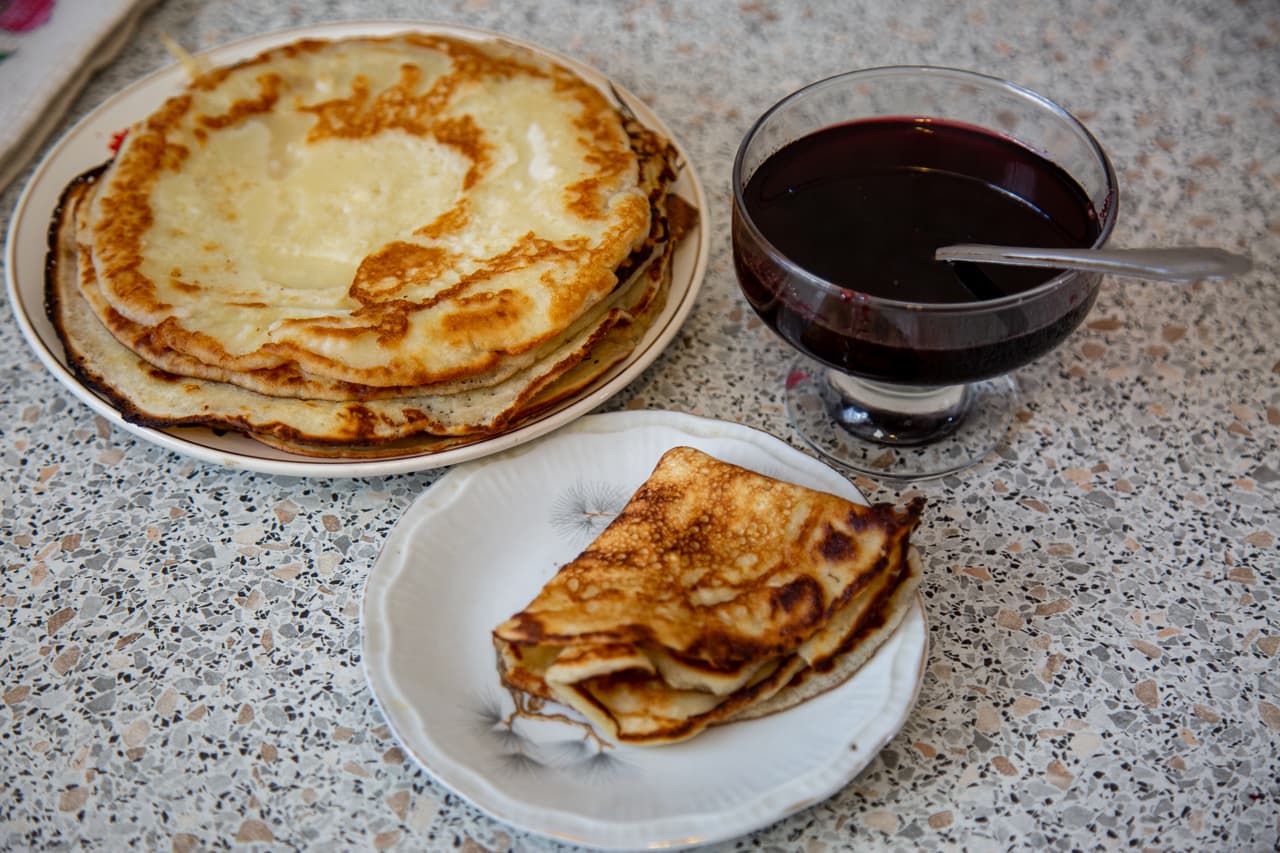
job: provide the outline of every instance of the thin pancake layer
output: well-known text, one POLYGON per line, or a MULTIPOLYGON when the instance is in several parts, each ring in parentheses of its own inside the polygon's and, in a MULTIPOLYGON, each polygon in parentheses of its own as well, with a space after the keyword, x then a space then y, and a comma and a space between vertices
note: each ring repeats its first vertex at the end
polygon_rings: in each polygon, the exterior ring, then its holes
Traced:
MULTIPOLYGON (((291 361, 266 368, 238 370, 204 362, 171 348, 166 342, 169 336, 166 325, 156 327, 137 323, 113 308, 98 280, 93 260, 90 215, 93 195, 99 191, 103 181, 97 180, 75 209, 77 234, 80 241, 80 288, 95 314, 118 341, 154 366, 167 373, 234 384, 262 394, 320 400, 360 401, 422 394, 451 394, 494 385, 551 357, 566 342, 590 328, 608 324, 608 313, 618 300, 607 297, 588 308, 561 333, 535 347, 503 358, 500 364, 487 371, 453 381, 434 383, 426 387, 376 386, 315 376, 291 361)), ((623 289, 670 245, 679 241, 690 228, 682 200, 667 194, 667 186, 674 174, 670 154, 653 134, 630 117, 625 123, 638 149, 651 152, 641 160, 642 186, 648 194, 653 214, 648 238, 614 271, 623 289), (668 221, 668 207, 678 210, 674 222, 668 221)))
POLYGON ((458 444, 438 437, 489 433, 535 412, 557 393, 570 393, 591 381, 629 351, 661 304, 669 281, 669 245, 606 302, 608 311, 601 322, 577 334, 542 362, 494 386, 460 393, 362 401, 333 401, 270 397, 228 384, 172 374, 154 367, 117 341, 100 322, 83 295, 94 286, 93 269, 78 262, 83 251, 77 242, 74 210, 94 179, 90 175, 69 187, 51 233, 46 300, 71 366, 86 384, 111 398, 128 418, 151 426, 210 425, 239 429, 291 450, 327 455, 326 448, 384 443, 424 434, 431 435, 395 452, 429 452, 458 444))
MULTIPOLYGON (((741 684, 726 694, 697 689, 694 685, 673 682, 654 663, 653 647, 605 646, 604 663, 583 667, 561 665, 563 658, 593 657, 602 648, 570 646, 551 657, 541 675, 547 694, 583 714, 597 730, 616 741, 642 745, 655 745, 682 741, 717 723, 756 718, 783 711, 843 683, 857 671, 891 635, 914 602, 920 579, 919 559, 913 552, 906 562, 891 561, 873 582, 860 592, 797 653, 761 662, 741 684)), ((524 672, 522 689, 537 694, 538 682, 528 676, 532 668, 517 655, 504 660, 507 671, 524 672)))
POLYGON ((682 739, 767 699, 807 668, 827 669, 835 658, 849 651, 862 628, 876 619, 909 574, 905 569, 906 542, 920 515, 922 501, 899 510, 889 505, 862 506, 832 495, 789 484, 720 461, 689 447, 670 450, 615 520, 578 558, 563 567, 524 610, 493 631, 502 671, 510 686, 546 698, 558 699, 580 710, 609 736, 629 743, 659 743, 682 739))
POLYGON ((155 345, 231 372, 267 370, 287 364, 316 379, 398 388, 501 378, 510 360, 551 343, 616 288, 616 274, 650 234, 651 209, 642 160, 663 156, 663 146, 627 133, 626 118, 595 88, 572 72, 513 45, 407 34, 393 37, 294 43, 233 66, 208 72, 130 131, 89 213, 91 257, 106 305, 129 321, 151 329, 155 345))
POLYGON ((923 571, 918 552, 913 546, 907 550, 905 569, 895 584, 887 589, 877 605, 861 611, 858 619, 848 621, 845 632, 828 632, 824 643, 831 650, 815 664, 802 669, 776 694, 733 715, 728 719, 737 720, 753 719, 786 710, 842 684, 861 668, 893 633, 916 602, 923 571))

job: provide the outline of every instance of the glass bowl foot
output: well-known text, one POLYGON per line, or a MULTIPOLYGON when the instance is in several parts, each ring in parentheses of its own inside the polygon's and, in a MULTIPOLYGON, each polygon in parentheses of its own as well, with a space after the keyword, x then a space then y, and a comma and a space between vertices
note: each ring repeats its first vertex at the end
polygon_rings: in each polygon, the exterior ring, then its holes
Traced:
POLYGON ((1016 382, 1007 375, 966 385, 932 388, 897 386, 862 380, 834 371, 804 357, 794 364, 786 381, 786 406, 792 423, 804 439, 825 458, 851 470, 879 479, 922 480, 954 473, 979 463, 1002 442, 1012 421, 1017 401, 1016 382))

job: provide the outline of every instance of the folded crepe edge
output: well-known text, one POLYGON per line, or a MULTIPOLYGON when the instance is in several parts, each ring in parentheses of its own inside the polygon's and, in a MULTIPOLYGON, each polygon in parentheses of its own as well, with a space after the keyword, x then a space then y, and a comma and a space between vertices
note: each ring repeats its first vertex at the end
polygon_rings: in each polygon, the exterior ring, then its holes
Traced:
MULTIPOLYGON (((731 722, 752 720, 779 713, 842 685, 858 672, 894 633, 917 600, 923 569, 919 551, 908 540, 911 524, 898 544, 900 568, 889 589, 869 602, 866 615, 858 619, 834 651, 812 666, 797 652, 764 664, 752 674, 752 681, 728 695, 705 694, 711 706, 652 735, 622 735, 619 730, 619 721, 592 694, 581 669, 575 682, 565 682, 529 673, 530 679, 520 677, 528 670, 510 665, 514 654, 517 658, 537 647, 507 642, 494 634, 500 679, 507 687, 538 699, 556 701, 582 714, 600 736, 613 743, 637 746, 656 746, 684 741, 713 726, 731 722)), ((603 665, 593 673, 602 675, 627 670, 624 660, 633 659, 629 653, 603 665)), ((632 654, 644 654, 632 648, 632 654)))
POLYGON ((904 572, 899 583, 887 596, 878 611, 884 617, 878 624, 861 626, 857 631, 848 649, 831 657, 833 665, 824 671, 810 667, 803 670, 789 683, 768 699, 747 707, 724 722, 730 722, 756 719, 785 711, 842 685, 858 672, 896 631, 916 602, 923 575, 922 561, 918 549, 908 545, 904 572))

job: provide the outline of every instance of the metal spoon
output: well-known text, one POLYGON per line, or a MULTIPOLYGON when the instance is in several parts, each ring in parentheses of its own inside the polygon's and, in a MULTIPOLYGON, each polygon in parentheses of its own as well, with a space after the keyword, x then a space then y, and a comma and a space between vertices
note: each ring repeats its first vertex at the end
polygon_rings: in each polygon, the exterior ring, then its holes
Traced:
POLYGON ((1210 247, 1184 247, 1145 249, 1054 249, 1011 247, 981 244, 958 244, 940 248, 934 253, 937 260, 971 262, 1090 271, 1144 279, 1180 282, 1222 279, 1246 273, 1253 267, 1249 257, 1210 247))

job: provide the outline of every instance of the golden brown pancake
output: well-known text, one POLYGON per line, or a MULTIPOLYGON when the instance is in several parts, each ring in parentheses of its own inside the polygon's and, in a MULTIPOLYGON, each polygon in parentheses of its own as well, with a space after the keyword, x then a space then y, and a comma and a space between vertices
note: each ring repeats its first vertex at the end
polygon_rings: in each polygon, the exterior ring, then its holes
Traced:
POLYGON ((804 672, 852 674, 838 662, 845 655, 865 655, 901 617, 919 576, 908 558, 909 534, 919 521, 922 500, 901 509, 882 503, 869 508, 830 494, 790 484, 717 460, 693 448, 679 447, 667 452, 615 520, 582 554, 562 568, 529 605, 493 630, 501 672, 508 686, 540 699, 564 702, 582 713, 607 739, 641 745, 676 742, 765 703, 804 672))
POLYGON ((101 173, 72 182, 51 226, 46 302, 73 371, 135 422, 152 427, 202 425, 239 431, 281 450, 322 457, 371 458, 437 452, 517 427, 586 389, 630 354, 665 304, 675 243, 689 231, 698 213, 668 191, 678 166, 672 145, 575 73, 517 45, 405 33, 393 37, 297 42, 197 76, 184 91, 130 130, 118 155, 101 173))
POLYGON ((407 34, 393 37, 298 42, 205 74, 131 130, 94 196, 85 237, 105 304, 127 320, 150 329, 154 344, 228 372, 261 371, 288 365, 317 379, 388 388, 490 384, 528 363, 616 289, 616 274, 651 235, 653 175, 663 172, 666 146, 627 126, 626 116, 603 93, 572 72, 516 45, 407 34))
POLYGON ((87 176, 70 187, 61 206, 63 214, 51 234, 51 251, 47 271, 46 302, 72 368, 87 386, 110 398, 129 420, 151 426, 205 425, 243 431, 277 448, 308 455, 368 458, 438 452, 511 426, 582 389, 628 353, 664 300, 670 271, 665 252, 637 272, 630 284, 610 297, 603 321, 578 333, 538 364, 495 385, 448 395, 420 394, 412 397, 346 401, 312 400, 264 395, 236 385, 176 374, 155 367, 118 341, 98 320, 84 294, 93 289, 92 267, 77 262, 83 249, 76 242, 74 210, 94 178, 87 176))
POLYGON ((846 607, 840 626, 829 626, 817 641, 811 642, 809 651, 814 659, 773 696, 752 705, 733 715, 732 720, 753 719, 786 710, 841 685, 859 670, 894 632, 912 607, 916 606, 923 569, 918 551, 912 546, 908 546, 902 572, 876 596, 866 596, 853 606, 846 607))
MULTIPOLYGON (((552 356, 566 341, 593 327, 597 329, 609 322, 608 312, 617 300, 607 297, 589 308, 559 335, 523 352, 503 357, 499 365, 484 373, 421 387, 379 386, 315 376, 293 362, 242 371, 204 362, 168 346, 169 328, 163 324, 157 328, 132 321, 113 307, 99 282, 93 262, 93 244, 83 236, 91 233, 88 219, 93 205, 84 199, 76 208, 78 232, 81 236, 81 289, 93 310, 115 338, 156 367, 168 373, 235 384, 266 395, 342 401, 411 396, 420 393, 449 394, 493 385, 552 356)), ((673 175, 667 152, 658 151, 656 138, 630 117, 625 122, 637 145, 651 145, 654 155, 642 158, 642 184, 649 194, 653 214, 648 237, 615 272, 618 280, 614 295, 690 229, 682 200, 666 194, 666 186, 673 175), (676 222, 668 222, 667 211, 673 205, 677 211, 676 222)), ((100 187, 100 180, 88 191, 90 200, 100 187)))

